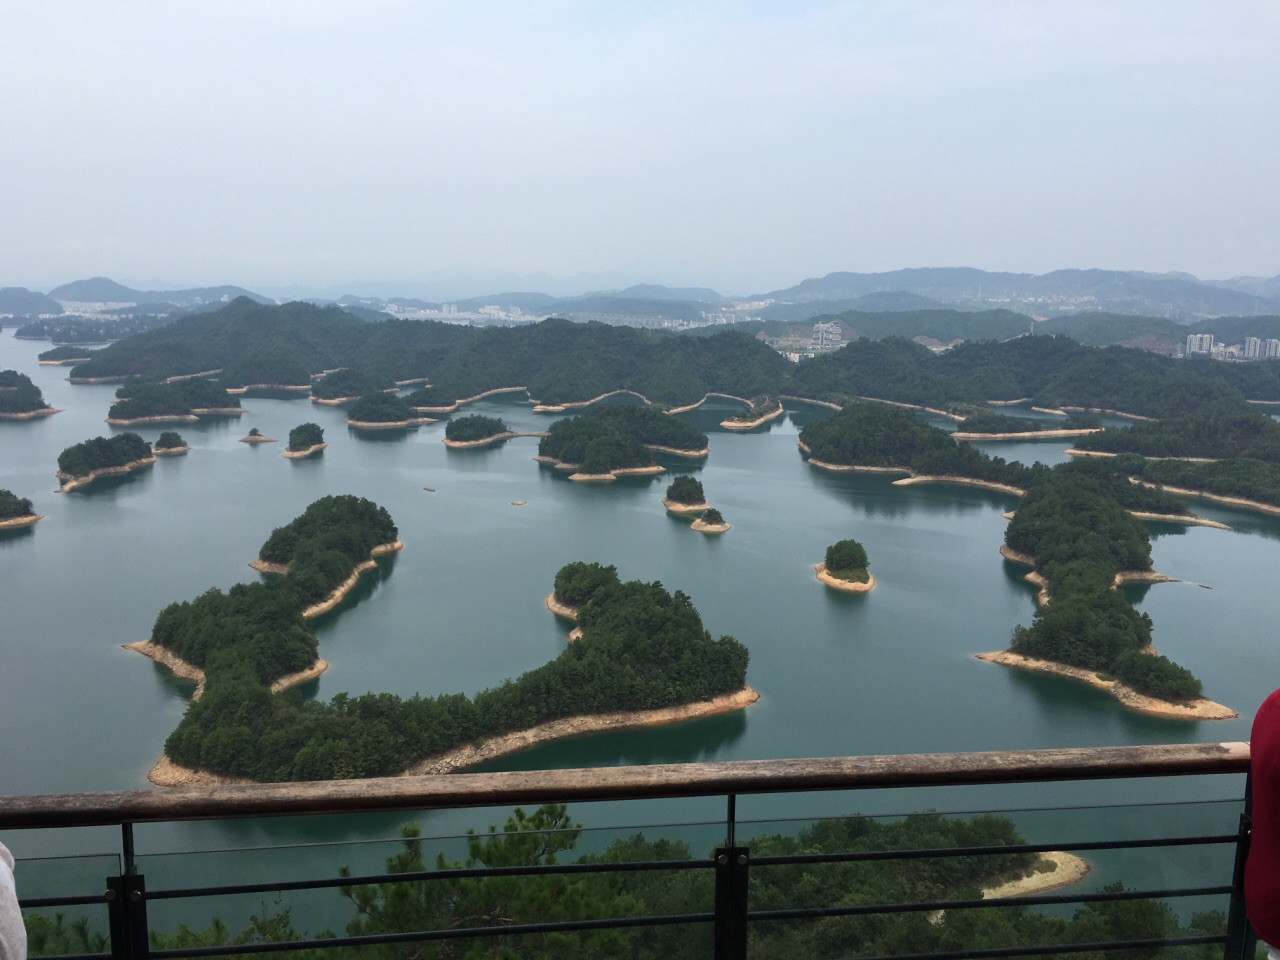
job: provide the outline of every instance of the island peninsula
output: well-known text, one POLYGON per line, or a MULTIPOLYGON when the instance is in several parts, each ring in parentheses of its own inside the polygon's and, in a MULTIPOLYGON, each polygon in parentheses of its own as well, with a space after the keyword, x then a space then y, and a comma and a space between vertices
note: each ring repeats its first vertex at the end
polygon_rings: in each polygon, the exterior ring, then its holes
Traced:
POLYGON ((34 513, 32 501, 28 498, 20 498, 7 489, 0 489, 0 530, 15 529, 29 526, 41 520, 44 516, 34 513))
POLYGON ((151 447, 135 433, 123 433, 110 438, 99 437, 84 441, 63 450, 58 459, 59 468, 55 475, 63 483, 57 492, 68 492, 88 485, 100 478, 125 475, 152 465, 156 462, 151 447))
POLYGON ((0 420, 21 421, 42 418, 60 412, 45 401, 40 390, 29 377, 14 370, 1 370, 0 375, 0 420))

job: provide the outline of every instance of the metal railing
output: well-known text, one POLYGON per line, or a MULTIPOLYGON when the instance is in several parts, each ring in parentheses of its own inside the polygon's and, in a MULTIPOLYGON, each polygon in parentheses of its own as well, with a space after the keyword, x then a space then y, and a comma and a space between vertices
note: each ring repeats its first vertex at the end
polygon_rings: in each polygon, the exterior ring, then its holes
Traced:
POLYGON ((1252 958, 1254 941, 1243 912, 1242 879, 1249 834, 1248 789, 1236 829, 1176 836, 758 856, 738 836, 737 800, 740 796, 821 791, 1238 774, 1249 772, 1248 743, 1215 743, 1134 747, 750 761, 393 778, 296 784, 243 785, 0 798, 0 830, 109 826, 120 828, 120 874, 108 877, 100 895, 22 899, 25 911, 100 904, 109 918, 109 952, 75 957, 164 958, 243 955, 320 948, 347 949, 350 956, 375 945, 518 937, 694 925, 709 930, 715 958, 745 959, 753 925, 794 924, 841 918, 1028 907, 1056 908, 1105 902, 1227 897, 1226 931, 1197 935, 944 950, 922 955, 944 960, 1201 946, 1230 960, 1252 958), (614 801, 668 797, 723 797, 726 804, 725 839, 709 858, 472 867, 148 890, 134 847, 135 824, 391 811, 421 811, 575 801, 614 801), (644 873, 651 871, 688 871, 713 877, 710 909, 694 912, 530 922, 482 922, 352 936, 179 949, 150 949, 148 905, 197 898, 328 889, 347 891, 372 885, 453 883, 466 880, 644 873), (1213 846, 1231 849, 1232 871, 1199 884, 1151 889, 901 902, 811 905, 776 908, 752 907, 752 871, 821 865, 1098 851, 1213 846))

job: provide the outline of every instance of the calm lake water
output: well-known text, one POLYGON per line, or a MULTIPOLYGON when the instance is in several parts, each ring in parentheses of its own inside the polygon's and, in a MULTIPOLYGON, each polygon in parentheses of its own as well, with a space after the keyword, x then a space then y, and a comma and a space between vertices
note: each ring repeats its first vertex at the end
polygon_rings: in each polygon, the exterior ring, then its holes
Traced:
MULTIPOLYGON (((120 645, 147 637, 157 612, 170 602, 257 577, 247 566, 268 534, 323 494, 356 493, 388 507, 407 546, 318 624, 321 654, 332 666, 307 692, 472 693, 544 663, 564 648, 568 628, 542 605, 558 567, 575 559, 615 564, 624 579, 656 580, 690 595, 711 632, 733 634, 751 649, 749 681, 763 696, 750 710, 665 728, 596 735, 545 746, 489 765, 487 769, 1232 740, 1247 740, 1254 709, 1280 682, 1280 593, 1273 584, 1280 553, 1280 520, 1196 503, 1195 511, 1236 527, 1233 532, 1152 524, 1155 567, 1185 582, 1133 589, 1129 596, 1156 621, 1156 647, 1203 678, 1206 695, 1241 711, 1239 720, 1196 723, 1146 718, 1081 685, 979 663, 973 654, 1004 647, 1014 626, 1031 619, 1034 591, 997 555, 1012 497, 957 485, 895 487, 883 476, 831 475, 806 466, 796 448, 797 430, 825 410, 795 406, 785 418, 744 436, 717 427, 730 405, 708 405, 683 417, 711 435, 711 455, 702 465, 665 461, 673 471, 694 473, 734 529, 721 538, 701 537, 659 504, 671 476, 583 486, 533 462, 537 439, 516 439, 489 450, 449 451, 442 445, 443 423, 397 434, 359 434, 345 427, 343 410, 296 399, 244 398, 245 416, 139 428, 145 440, 176 428, 195 448, 133 477, 56 495, 56 456, 68 445, 112 431, 103 423, 115 386, 70 386, 65 368, 35 366, 47 343, 18 341, 0 332, 0 366, 29 374, 61 414, 29 423, 0 423, 0 487, 31 498, 46 519, 27 531, 0 536, 0 791, 19 794, 139 788, 185 708, 190 687, 120 645), (848 536, 865 544, 879 587, 866 596, 839 595, 816 582, 812 569, 828 544, 848 536), (308 420, 322 425, 330 448, 318 459, 294 462, 280 458, 289 429, 308 420), (237 442, 254 426, 281 443, 252 446, 237 442)), ((851 812, 1238 798, 1238 777, 1147 783, 1099 784, 743 799, 739 816, 763 820, 851 812)), ((139 832, 140 850, 391 837, 403 815, 382 817, 156 827, 139 832)), ((649 802, 572 811, 596 826, 717 819, 720 802, 649 802)), ((514 430, 544 430, 551 420, 510 396, 470 405, 466 411, 501 416, 514 430)), ((1062 461, 1068 440, 979 445, 1007 459, 1062 461)), ((425 829, 449 832, 502 819, 501 810, 431 815, 425 829)), ((376 868, 388 850, 370 845, 325 856, 376 868)), ((43 852, 76 847, 61 838, 27 838, 43 852)), ((1084 833, 1098 825, 1096 815, 1080 815, 1084 833)), ((152 872, 179 868, 159 857, 152 872)))

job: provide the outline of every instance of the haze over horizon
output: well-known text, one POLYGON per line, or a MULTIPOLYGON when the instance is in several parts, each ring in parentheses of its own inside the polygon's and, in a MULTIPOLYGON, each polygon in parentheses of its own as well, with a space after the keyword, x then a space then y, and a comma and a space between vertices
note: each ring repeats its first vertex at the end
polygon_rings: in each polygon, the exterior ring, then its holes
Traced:
POLYGON ((748 295, 835 271, 871 272, 932 265, 1039 273, 1067 267, 1190 272, 1204 279, 1280 274, 1280 192, 1273 188, 1280 143, 1279 5, 1252 0, 1214 6, 1183 2, 1084 3, 1050 8, 1005 2, 945 4, 664 4, 605 9, 581 2, 467 5, 290 1, 172 6, 144 0, 103 5, 59 1, 8 5, 0 14, 7 149, 0 151, 4 191, 0 284, 42 289, 100 274, 143 288, 235 284, 259 290, 420 295, 440 283, 439 295, 458 297, 523 287, 560 295, 647 281, 748 295))

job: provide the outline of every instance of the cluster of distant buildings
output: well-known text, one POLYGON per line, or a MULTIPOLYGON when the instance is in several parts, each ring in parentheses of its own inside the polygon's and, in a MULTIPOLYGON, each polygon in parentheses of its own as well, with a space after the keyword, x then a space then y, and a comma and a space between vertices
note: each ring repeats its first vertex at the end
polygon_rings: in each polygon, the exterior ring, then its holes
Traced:
POLYGON ((1184 356, 1207 356, 1214 359, 1229 360, 1249 360, 1280 359, 1280 339, 1264 339, 1256 337, 1246 337, 1242 344, 1233 344, 1229 345, 1215 341, 1213 333, 1189 334, 1184 347, 1184 356))

